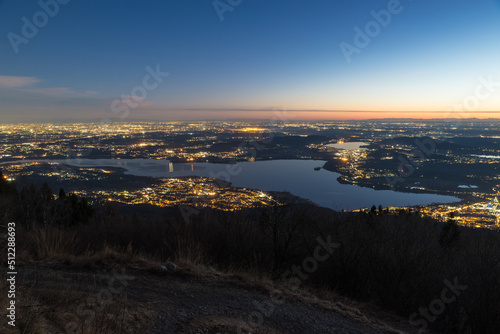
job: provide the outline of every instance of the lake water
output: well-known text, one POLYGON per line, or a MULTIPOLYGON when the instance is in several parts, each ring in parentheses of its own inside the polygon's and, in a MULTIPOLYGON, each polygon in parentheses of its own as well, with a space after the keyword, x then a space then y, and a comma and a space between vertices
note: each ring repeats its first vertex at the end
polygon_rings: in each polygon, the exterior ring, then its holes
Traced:
POLYGON ((470 156, 474 156, 482 158, 493 159, 500 159, 500 156, 492 155, 479 155, 473 154, 470 156))
POLYGON ((370 144, 371 143, 359 142, 348 142, 346 143, 338 143, 326 144, 325 146, 334 148, 338 149, 351 150, 366 150, 368 149, 360 146, 366 146, 370 144))
POLYGON ((280 160, 249 162, 242 162, 235 164, 189 163, 172 163, 166 160, 130 159, 107 159, 101 160, 83 159, 78 161, 74 160, 57 160, 60 162, 82 167, 99 167, 108 166, 125 168, 127 174, 142 176, 163 177, 195 176, 214 177, 231 182, 233 186, 260 189, 266 191, 287 191, 293 194, 310 200, 319 205, 337 210, 343 209, 348 210, 381 205, 385 207, 390 205, 399 206, 423 205, 434 203, 447 203, 459 201, 456 197, 428 194, 401 193, 389 190, 376 190, 352 185, 340 184, 337 180, 340 174, 321 169, 316 171, 315 168, 324 166, 325 161, 311 160, 280 160))

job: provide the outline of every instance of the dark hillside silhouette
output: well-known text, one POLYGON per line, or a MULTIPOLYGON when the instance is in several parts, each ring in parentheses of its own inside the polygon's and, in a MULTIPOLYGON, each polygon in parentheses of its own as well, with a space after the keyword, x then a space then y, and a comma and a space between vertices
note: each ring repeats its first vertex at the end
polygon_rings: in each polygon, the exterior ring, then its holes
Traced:
POLYGON ((128 255, 135 254, 164 261, 182 259, 227 271, 236 269, 257 275, 267 275, 278 281, 282 281, 284 273, 313 255, 318 243, 318 237, 339 244, 330 257, 300 280, 301 286, 333 290, 353 299, 377 303, 384 308, 407 318, 440 297, 447 280, 467 287, 453 302, 446 305, 445 310, 426 325, 443 333, 465 333, 498 334, 500 330, 500 234, 491 231, 473 230, 460 227, 451 222, 444 224, 421 218, 417 211, 403 210, 394 214, 380 207, 359 214, 338 212, 308 204, 291 204, 233 212, 204 209, 186 221, 179 210, 165 209, 153 217, 142 218, 141 214, 122 214, 118 207, 110 204, 92 208, 86 200, 60 190, 57 197, 47 185, 25 185, 18 190, 1 177, 0 182, 1 215, 2 223, 14 218, 19 223, 18 248, 24 259, 42 260, 56 253, 60 256, 79 256, 109 248, 128 255))

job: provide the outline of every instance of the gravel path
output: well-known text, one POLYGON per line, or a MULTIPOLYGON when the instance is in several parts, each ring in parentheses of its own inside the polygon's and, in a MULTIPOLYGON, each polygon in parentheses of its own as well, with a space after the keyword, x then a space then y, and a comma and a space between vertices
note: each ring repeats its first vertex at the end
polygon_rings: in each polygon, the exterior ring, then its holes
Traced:
MULTIPOLYGON (((337 312, 323 308, 317 305, 283 296, 279 294, 273 295, 263 289, 252 287, 219 276, 207 277, 197 277, 180 272, 160 274, 153 270, 128 267, 125 272, 132 277, 127 286, 127 303, 129 308, 142 308, 154 313, 152 320, 136 333, 152 334, 169 333, 249 334, 314 333, 371 334, 394 333, 376 328, 371 325, 345 316, 337 312)), ((20 282, 28 283, 36 272, 37 284, 46 285, 71 284, 75 289, 91 295, 96 286, 107 286, 111 271, 107 269, 96 269, 85 271, 61 265, 54 267, 44 265, 43 269, 27 266, 21 270, 20 282)), ((118 271, 123 270, 117 266, 118 271)))
POLYGON ((385 332, 371 328, 365 324, 349 319, 331 311, 321 309, 317 306, 286 300, 279 305, 272 302, 273 298, 261 291, 244 289, 223 284, 195 284, 189 287, 178 283, 173 283, 167 295, 173 294, 181 289, 183 296, 176 295, 172 298, 168 298, 165 307, 149 330, 149 334, 172 333, 296 333, 344 333, 349 334, 362 333, 373 334, 385 332), (236 330, 240 325, 241 331, 236 330))

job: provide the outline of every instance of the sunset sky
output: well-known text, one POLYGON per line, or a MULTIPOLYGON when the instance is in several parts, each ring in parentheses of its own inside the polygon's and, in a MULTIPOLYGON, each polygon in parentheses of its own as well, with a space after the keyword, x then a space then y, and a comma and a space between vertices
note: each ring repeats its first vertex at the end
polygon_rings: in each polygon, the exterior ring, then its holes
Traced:
POLYGON ((166 120, 271 118, 275 110, 288 110, 294 119, 356 119, 396 117, 429 118, 464 117, 500 118, 500 0, 331 0, 182 0, 120 1, 46 0, 38 1, 0 0, 0 121, 5 122, 58 121, 113 119, 149 119, 166 120))

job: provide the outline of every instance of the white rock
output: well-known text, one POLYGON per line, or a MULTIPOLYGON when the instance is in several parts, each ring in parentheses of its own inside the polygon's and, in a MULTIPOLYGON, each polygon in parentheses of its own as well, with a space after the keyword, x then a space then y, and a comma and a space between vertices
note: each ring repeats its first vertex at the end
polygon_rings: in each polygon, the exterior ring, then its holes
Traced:
POLYGON ((175 271, 177 269, 177 265, 172 262, 170 262, 166 265, 169 270, 175 271))

